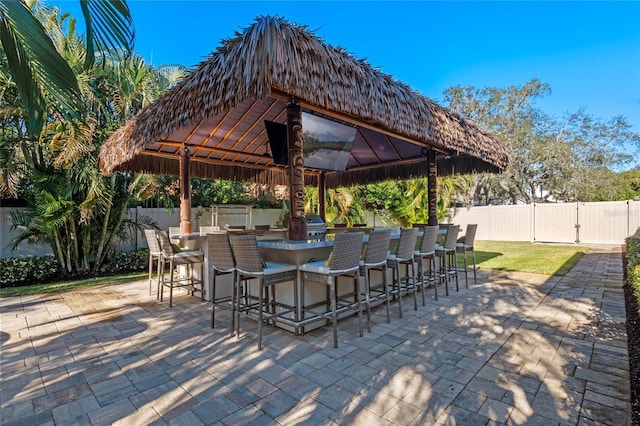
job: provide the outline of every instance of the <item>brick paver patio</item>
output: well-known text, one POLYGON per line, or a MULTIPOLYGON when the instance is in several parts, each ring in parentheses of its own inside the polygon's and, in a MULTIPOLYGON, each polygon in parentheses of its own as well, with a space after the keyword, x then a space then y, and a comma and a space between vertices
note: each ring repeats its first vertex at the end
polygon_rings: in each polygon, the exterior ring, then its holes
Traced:
POLYGON ((566 277, 548 277, 530 274, 479 271, 478 283, 435 301, 430 289, 426 306, 414 311, 408 302, 402 320, 393 304, 391 324, 386 324, 382 307, 375 310, 373 330, 360 339, 355 317, 339 322, 339 349, 333 349, 329 326, 301 336, 266 327, 264 351, 256 351, 256 324, 243 319, 241 339, 228 338, 229 311, 218 310, 216 330, 209 329, 210 304, 180 293, 171 308, 147 295, 147 281, 74 290, 62 293, 0 300, 1 340, 1 425, 140 424, 202 425, 257 424, 282 425, 346 424, 365 425, 593 424, 630 425, 628 357, 620 250, 592 249, 566 277))

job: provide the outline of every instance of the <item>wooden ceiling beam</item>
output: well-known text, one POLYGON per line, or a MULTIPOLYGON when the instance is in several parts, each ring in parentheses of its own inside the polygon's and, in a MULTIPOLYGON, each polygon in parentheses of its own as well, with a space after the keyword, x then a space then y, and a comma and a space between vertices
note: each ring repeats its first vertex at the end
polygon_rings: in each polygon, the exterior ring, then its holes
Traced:
MULTIPOLYGON (((266 154, 249 153, 245 152, 226 149, 222 148, 205 146, 192 144, 192 145, 187 144, 188 146, 196 148, 200 151, 220 152, 225 154, 234 155, 245 155, 250 157, 254 157, 271 160, 272 158, 270 155, 266 154)), ((168 146, 177 147, 179 148, 186 144, 178 142, 168 141, 158 141, 156 143, 168 146)), ((145 153, 161 153, 158 151, 145 150, 145 153)), ((209 156, 205 158, 208 160, 216 161, 218 160, 212 159, 209 156)), ((225 160, 226 163, 233 163, 233 161, 229 160, 225 160)), ((192 156, 191 158, 195 160, 196 159, 201 157, 192 156)))
MULTIPOLYGON (((281 167, 270 165, 264 165, 249 163, 237 163, 226 160, 218 160, 209 158, 195 157, 191 157, 190 161, 195 161, 226 166, 246 167, 264 170, 284 170, 287 166, 281 167)), ((175 154, 144 150, 140 155, 144 155, 175 160, 179 159, 175 154)), ((380 168, 386 166, 385 162, 349 168, 346 172, 362 171, 380 168)), ((425 161, 421 156, 420 158, 404 159, 406 160, 388 162, 388 166, 408 165, 418 163, 425 161)), ((305 174, 316 175, 322 172, 321 170, 309 169, 305 169, 305 174)), ((249 156, 272 159, 270 155, 248 154, 244 154, 249 156)), ((345 172, 333 171, 324 171, 327 175, 334 174, 340 174, 345 172)), ((182 143, 170 142, 167 145, 182 147, 182 143)), ((219 148, 203 147, 212 150, 220 150, 219 148)), ((237 150, 232 153, 238 154, 237 150)))
MULTIPOLYGON (((221 140, 220 143, 224 143, 236 129, 244 120, 251 112, 258 101, 258 99, 255 99, 243 114, 229 130, 221 140)), ((241 142, 239 138, 231 147, 234 148, 241 142)), ((226 155, 222 158, 226 158, 227 153, 226 155)))
MULTIPOLYGON (((268 113, 278 104, 279 100, 277 99, 272 99, 272 102, 254 122, 240 137, 237 142, 239 142, 245 139, 248 135, 255 127, 259 123, 264 120, 268 113)), ((266 132, 266 128, 263 126, 262 130, 258 133, 257 137, 258 137, 266 132)), ((253 145, 256 139, 256 137, 249 142, 248 147, 253 145)), ((260 148, 259 144, 252 153, 253 154, 260 148)), ((283 113, 281 111, 279 115, 283 113)))
MULTIPOLYGON (((214 126, 203 141, 202 146, 204 146, 210 140, 230 114, 233 110, 234 109, 229 109, 219 121, 216 126, 214 126)), ((189 140, 185 140, 186 143, 189 140)))
POLYGON ((391 148, 397 157, 397 158, 401 159, 402 157, 402 156, 398 151, 389 136, 390 135, 383 134, 383 136, 386 140, 388 144, 391 148))
MULTIPOLYGON (((264 170, 283 170, 283 167, 272 166, 248 163, 235 163, 228 160, 217 160, 209 158, 194 157, 189 159, 192 162, 201 162, 209 164, 213 164, 231 167, 244 167, 257 169, 264 170)), ((161 158, 165 158, 178 161, 180 159, 174 155, 176 154, 165 153, 153 151, 143 151, 143 153, 138 155, 143 155, 161 158)))
MULTIPOLYGON (((377 163, 355 167, 348 168, 346 172, 360 171, 381 168, 387 166, 385 165, 392 166, 405 165, 418 163, 425 162, 425 168, 426 166, 426 160, 422 156, 418 158, 414 158, 401 160, 396 160, 385 163, 377 163)), ((334 172, 338 174, 343 172, 334 172)))

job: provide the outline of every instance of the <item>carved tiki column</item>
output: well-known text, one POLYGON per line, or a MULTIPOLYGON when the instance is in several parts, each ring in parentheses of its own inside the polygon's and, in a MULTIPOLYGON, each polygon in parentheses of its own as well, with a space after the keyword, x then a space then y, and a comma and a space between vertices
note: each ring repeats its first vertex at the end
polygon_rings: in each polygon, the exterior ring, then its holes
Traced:
POLYGON ((184 145, 181 150, 179 171, 180 177, 180 234, 183 235, 191 234, 191 211, 190 188, 190 167, 189 146, 184 145))
POLYGON ((289 103, 287 107, 288 160, 289 162, 289 189, 290 211, 289 234, 289 239, 294 240, 307 240, 307 224, 305 219, 304 206, 304 194, 305 196, 304 183, 303 150, 302 130, 301 107, 297 104, 293 103, 289 103))
POLYGON ((432 148, 426 151, 428 171, 427 181, 428 197, 428 225, 433 226, 438 225, 437 210, 437 175, 436 152, 432 148))

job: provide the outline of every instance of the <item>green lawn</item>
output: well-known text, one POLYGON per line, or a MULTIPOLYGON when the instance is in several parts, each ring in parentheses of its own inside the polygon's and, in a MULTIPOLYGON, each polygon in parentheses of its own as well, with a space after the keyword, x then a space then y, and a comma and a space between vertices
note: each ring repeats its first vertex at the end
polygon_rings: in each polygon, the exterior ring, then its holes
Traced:
POLYGON ((489 269, 526 272, 550 275, 565 275, 571 268, 586 253, 587 247, 576 245, 542 244, 538 243, 522 242, 487 241, 475 241, 476 261, 480 267, 489 269))
MULTIPOLYGON (((553 275, 563 275, 586 253, 586 247, 573 245, 539 244, 525 242, 476 241, 475 247, 477 264, 482 268, 509 271, 517 271, 553 275)), ((0 298, 15 296, 48 293, 80 287, 120 283, 141 279, 146 276, 146 272, 115 276, 103 277, 21 287, 0 288, 0 298)), ((467 257, 470 259, 470 252, 467 257)))
POLYGON ((91 278, 76 280, 64 281, 53 283, 28 286, 0 288, 0 298, 57 292, 80 287, 122 283, 141 279, 147 276, 147 272, 140 272, 121 275, 91 278))

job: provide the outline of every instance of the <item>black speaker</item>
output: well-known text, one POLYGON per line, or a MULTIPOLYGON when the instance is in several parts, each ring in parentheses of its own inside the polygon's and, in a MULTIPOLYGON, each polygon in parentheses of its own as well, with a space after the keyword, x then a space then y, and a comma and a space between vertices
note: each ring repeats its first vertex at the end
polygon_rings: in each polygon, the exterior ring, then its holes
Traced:
POLYGON ((287 126, 283 124, 265 120, 264 122, 269 142, 274 163, 282 165, 288 165, 288 155, 287 132, 287 126))

